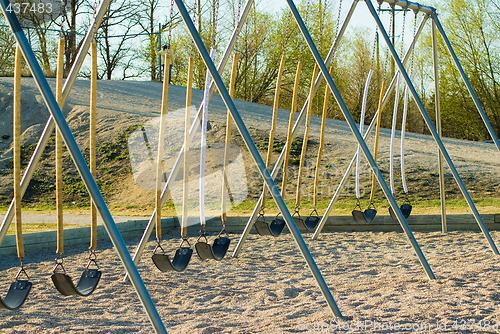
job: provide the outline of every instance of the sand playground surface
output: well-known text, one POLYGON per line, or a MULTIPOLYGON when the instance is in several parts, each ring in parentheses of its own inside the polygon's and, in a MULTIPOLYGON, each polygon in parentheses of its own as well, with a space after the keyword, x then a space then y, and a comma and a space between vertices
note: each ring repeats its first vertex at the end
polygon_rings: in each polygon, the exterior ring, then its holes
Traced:
MULTIPOLYGON (((416 232, 416 237, 436 276, 437 280, 429 280, 403 233, 391 232, 337 232, 321 234, 319 241, 312 241, 306 236, 306 241, 346 321, 341 321, 333 317, 291 235, 287 233, 277 238, 266 238, 252 234, 247 240, 239 258, 227 257, 220 262, 202 261, 194 253, 190 264, 184 272, 165 274, 156 269, 149 256, 156 242, 149 242, 140 265, 139 270, 169 332, 174 333, 280 333, 323 332, 388 333, 402 332, 413 333, 498 333, 500 314, 498 306, 500 299, 500 257, 493 255, 481 233, 477 232, 424 233, 416 232)), ((50 252, 27 253, 27 270, 33 281, 33 289, 24 306, 18 312, 1 311, 0 330, 6 333, 121 333, 130 332, 149 333, 154 332, 131 284, 122 282, 124 270, 110 243, 100 246, 99 260, 103 273, 102 279, 96 291, 89 297, 62 297, 50 281, 54 255, 50 252)), ((87 259, 86 246, 67 251, 65 261, 68 273, 76 278, 87 259)), ((15 275, 17 262, 13 259, 2 262, 2 290, 7 291, 9 277, 15 275)), ((177 236, 169 235, 163 243, 172 253, 178 244, 177 236)), ((131 252, 139 240, 127 240, 131 252)), ((231 253, 239 237, 232 235, 231 253)), ((500 240, 500 233, 495 231, 491 233, 494 240, 500 240)))

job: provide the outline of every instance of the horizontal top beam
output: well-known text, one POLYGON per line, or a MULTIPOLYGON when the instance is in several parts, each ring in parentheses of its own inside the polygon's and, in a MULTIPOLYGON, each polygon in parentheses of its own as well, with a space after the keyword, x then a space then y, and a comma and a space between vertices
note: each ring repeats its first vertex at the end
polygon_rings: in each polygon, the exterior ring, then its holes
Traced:
MULTIPOLYGON (((436 9, 433 7, 422 5, 418 3, 404 0, 381 0, 382 1, 389 4, 390 5, 395 5, 403 8, 407 8, 412 10, 415 11, 422 12, 429 15, 433 15, 435 13, 436 9)), ((364 0, 367 1, 372 1, 370 0, 364 0)), ((380 0, 377 0, 378 1, 380 2, 380 0)))

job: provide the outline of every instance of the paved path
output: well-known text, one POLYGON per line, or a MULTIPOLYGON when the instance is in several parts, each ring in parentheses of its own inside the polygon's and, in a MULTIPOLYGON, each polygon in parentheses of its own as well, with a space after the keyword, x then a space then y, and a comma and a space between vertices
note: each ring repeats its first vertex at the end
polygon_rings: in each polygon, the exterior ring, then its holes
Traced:
MULTIPOLYGON (((36 223, 40 224, 45 223, 56 223, 56 213, 22 213, 23 223, 36 223)), ((90 216, 82 214, 64 214, 64 221, 66 224, 83 225, 90 224, 90 216)), ((141 216, 113 216, 115 223, 120 223, 132 220, 149 220, 149 217, 141 216)), ((102 218, 98 214, 98 224, 102 224, 103 222, 102 218)), ((3 220, 5 214, 1 213, 1 219, 3 220)))

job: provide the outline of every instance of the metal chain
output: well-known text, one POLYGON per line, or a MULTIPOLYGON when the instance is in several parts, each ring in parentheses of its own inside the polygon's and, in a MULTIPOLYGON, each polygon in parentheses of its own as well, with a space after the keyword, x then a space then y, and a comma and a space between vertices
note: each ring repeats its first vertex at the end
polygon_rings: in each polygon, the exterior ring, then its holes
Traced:
POLYGON ((173 22, 174 4, 174 0, 171 0, 170 15, 170 19, 169 26, 167 44, 168 42, 168 49, 166 50, 170 50, 171 46, 171 42, 173 26, 173 22))
MULTIPOLYGON (((377 45, 378 35, 378 26, 376 26, 375 35, 372 50, 370 57, 371 66, 372 70, 374 67, 374 63, 377 45)), ((380 19, 381 5, 382 3, 380 2, 377 10, 377 14, 380 19)))
POLYGON ((286 49, 286 48, 289 38, 289 34, 291 19, 291 13, 290 11, 287 20, 287 24, 286 28, 285 37, 282 49, 282 53, 284 56, 286 49))
POLYGON ((64 34, 64 22, 66 15, 66 8, 67 0, 61 0, 62 4, 62 12, 61 16, 60 31, 60 38, 63 38, 64 34))
MULTIPOLYGON (((304 25, 307 27, 309 13, 310 5, 310 0, 307 1, 306 9, 306 13, 304 21, 304 25)), ((300 49, 300 55, 299 59, 302 60, 302 58, 304 46, 305 41, 304 37, 302 37, 302 41, 300 49)))
MULTIPOLYGON (((193 11, 193 16, 192 20, 194 25, 196 26, 196 16, 197 4, 197 0, 194 0, 193 11)), ((191 56, 194 56, 194 49, 195 47, 194 42, 195 41, 191 40, 191 56)))
MULTIPOLYGON (((240 21, 240 18, 242 2, 243 1, 239 0, 238 3, 237 17, 236 21, 236 25, 237 27, 240 21)), ((237 34, 235 42, 235 52, 238 52, 238 40, 239 34, 237 34)))
MULTIPOLYGON (((326 18, 327 2, 329 0, 325 0, 324 7, 320 13, 320 25, 319 40, 318 49, 321 53, 322 42, 323 38, 323 34, 324 26, 326 18)), ((321 1, 323 0, 319 0, 319 4, 321 4, 321 1)))
MULTIPOLYGON (((415 11, 415 13, 413 25, 413 39, 414 39, 416 35, 417 23, 417 19, 418 11, 415 11)), ((415 52, 415 48, 413 48, 410 62, 410 73, 413 73, 414 58, 415 52)))
MULTIPOLYGON (((389 54, 389 48, 386 48, 385 56, 384 67, 384 80, 388 72, 388 70, 389 54)), ((393 17, 392 12, 390 16, 390 21, 389 28, 391 28, 393 24, 393 17)), ((394 7, 392 7, 393 9, 394 11, 394 7)))
POLYGON ((404 49, 404 40, 405 34, 406 16, 407 10, 406 8, 402 8, 404 9, 403 16, 402 28, 401 41, 401 48, 400 57, 403 57, 404 49))
POLYGON ((336 39, 340 25, 341 12, 342 8, 342 0, 340 0, 339 5, 337 19, 335 30, 334 36, 336 39))
POLYGON ((219 8, 220 4, 219 0, 217 0, 216 3, 215 11, 214 16, 214 23, 213 34, 212 47, 215 48, 216 43, 217 25, 218 18, 219 12, 219 8))

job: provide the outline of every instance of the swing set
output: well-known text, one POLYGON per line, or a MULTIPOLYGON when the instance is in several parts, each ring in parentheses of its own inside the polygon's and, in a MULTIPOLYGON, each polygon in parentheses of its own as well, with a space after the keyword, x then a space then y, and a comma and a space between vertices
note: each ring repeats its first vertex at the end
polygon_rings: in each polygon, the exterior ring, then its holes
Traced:
MULTIPOLYGON (((362 151, 373 171, 369 210, 362 211, 359 201, 361 196, 357 193, 358 206, 353 218, 367 221, 374 219, 377 212, 373 205, 376 179, 390 204, 391 214, 401 225, 429 278, 435 277, 406 221, 411 212, 404 175, 404 139, 408 100, 411 95, 438 146, 440 155, 444 158, 494 253, 499 253, 461 179, 413 85, 410 76, 404 67, 427 20, 432 19, 433 53, 437 91, 439 87, 437 60, 436 29, 440 32, 475 102, 477 99, 436 15, 435 9, 411 2, 386 0, 379 3, 390 3, 392 9, 396 5, 426 14, 418 30, 414 30, 413 40, 402 60, 391 41, 373 4, 369 0, 365 2, 397 66, 398 70, 385 92, 385 80, 382 86, 377 111, 367 131, 363 133, 366 100, 372 73, 368 76, 365 86, 360 127, 356 125, 337 88, 328 69, 358 2, 354 0, 345 20, 325 60, 320 55, 303 19, 292 0, 285 0, 315 61, 308 97, 299 115, 295 118, 299 80, 302 64, 298 62, 294 85, 294 91, 286 144, 270 173, 280 85, 285 59, 283 51, 276 89, 268 152, 266 162, 261 157, 232 99, 234 95, 234 81, 237 65, 237 53, 234 57, 229 92, 220 77, 234 46, 238 35, 254 0, 247 0, 218 68, 213 64, 214 48, 209 54, 182 0, 174 1, 193 41, 193 51, 189 58, 184 135, 184 144, 162 190, 162 161, 164 128, 168 97, 168 82, 164 81, 156 169, 155 209, 132 260, 94 179, 95 160, 88 166, 61 111, 89 48, 96 30, 109 4, 109 0, 102 0, 63 88, 61 66, 58 67, 56 97, 52 92, 15 15, 6 11, 8 0, 1 0, 1 8, 17 40, 14 95, 14 198, 0 230, 0 243, 15 214, 17 254, 22 264, 6 296, 0 300, 0 307, 13 310, 22 306, 31 290, 32 284, 24 268, 24 251, 22 235, 21 198, 52 132, 57 123, 56 165, 59 190, 62 183, 60 176, 62 139, 66 145, 91 196, 91 200, 101 215, 118 254, 156 332, 166 334, 166 329, 136 268, 152 229, 156 227, 156 245, 152 257, 154 263, 162 272, 181 271, 188 266, 193 252, 187 234, 189 168, 188 163, 190 143, 199 121, 202 125, 200 164, 200 234, 194 247, 200 258, 221 260, 228 251, 230 240, 226 230, 226 216, 224 195, 221 210, 222 230, 210 245, 205 230, 203 179, 205 164, 208 106, 211 95, 216 86, 228 110, 223 168, 227 168, 232 121, 236 125, 265 183, 262 194, 233 253, 235 258, 254 223, 259 234, 278 236, 286 225, 299 248, 333 314, 338 317, 342 315, 297 226, 315 231, 313 239, 317 238, 354 165, 359 166, 362 151), (349 167, 324 215, 320 218, 317 211, 318 176, 324 142, 324 135, 329 94, 332 93, 358 143, 358 147, 349 167), (397 205, 393 183, 388 187, 376 163, 381 113, 394 87, 398 95, 400 77, 406 83, 401 134, 401 171, 405 199, 401 206, 397 205), (22 52, 51 114, 33 157, 22 180, 20 167, 20 72, 22 52), (327 84, 322 117, 320 140, 314 183, 314 209, 304 220, 300 215, 302 177, 309 133, 312 104, 316 92, 323 78, 327 84), (183 201, 181 227, 181 241, 172 261, 165 253, 161 245, 161 209, 169 184, 183 163, 183 201), (287 166, 291 141, 304 120, 305 126, 298 176, 295 209, 292 216, 283 199, 287 181, 287 166), (207 69, 203 101, 192 125, 190 115, 194 58, 194 46, 198 50, 207 69), (257 219, 264 217, 265 198, 268 189, 280 211, 275 220, 281 229, 273 229, 265 221, 257 227, 257 219), (373 156, 365 142, 377 123, 377 129, 373 156), (281 194, 273 181, 282 165, 284 169, 281 194)), ((58 219, 58 243, 56 265, 51 276, 56 288, 64 295, 88 296, 97 288, 101 274, 95 258, 97 234, 94 209, 92 216, 91 242, 89 262, 76 287, 62 266, 63 245, 62 219, 58 219), (89 269, 93 263, 98 269, 89 269)), ((500 150, 500 145, 479 103, 475 103, 496 145, 500 150)), ((95 143, 95 121, 91 121, 91 143, 95 143)), ((62 200, 58 191, 58 217, 62 217, 62 200)), ((169 69, 170 57, 168 50, 165 55, 165 74, 169 69)), ((228 186, 227 177, 224 173, 222 180, 222 191, 228 186)), ((394 134, 397 109, 395 104, 393 122, 394 134)), ((91 99, 91 111, 95 103, 95 94, 91 99)), ((435 110, 439 113, 439 99, 435 110)), ((60 54, 62 42, 58 41, 60 54)), ((91 83, 95 87, 94 74, 91 83)))

